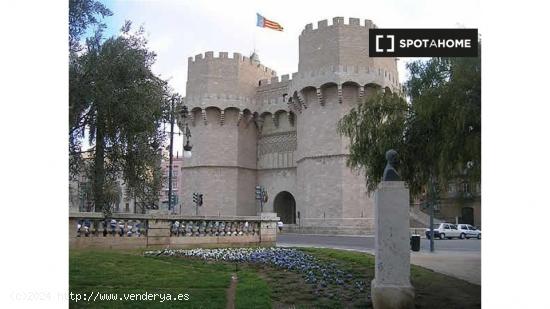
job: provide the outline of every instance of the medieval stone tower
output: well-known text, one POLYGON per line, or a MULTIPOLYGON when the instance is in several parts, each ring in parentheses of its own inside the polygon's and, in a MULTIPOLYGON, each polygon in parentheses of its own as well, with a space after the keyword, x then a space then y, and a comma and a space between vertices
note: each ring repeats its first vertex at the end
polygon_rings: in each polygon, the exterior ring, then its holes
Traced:
POLYGON ((185 161, 182 170, 184 180, 180 186, 184 214, 194 214, 191 192, 203 192, 205 205, 200 210, 200 215, 256 215, 260 208, 254 194, 255 185, 261 185, 267 189, 270 198, 263 210, 276 212, 286 224, 296 224, 305 229, 318 231, 329 230, 370 230, 373 223, 373 200, 367 196, 364 175, 346 166, 349 141, 336 132, 337 121, 354 106, 376 91, 400 92, 395 58, 368 58, 368 29, 376 26, 370 21, 351 18, 347 24, 343 17, 334 17, 331 25, 327 20, 319 21, 315 29, 312 24, 307 24, 299 38, 299 68, 297 73, 277 77, 274 71, 262 65, 255 54, 249 58, 235 52, 231 59, 225 51, 216 56, 211 52, 189 58, 186 104, 191 112, 190 125, 192 133, 193 157, 185 161))

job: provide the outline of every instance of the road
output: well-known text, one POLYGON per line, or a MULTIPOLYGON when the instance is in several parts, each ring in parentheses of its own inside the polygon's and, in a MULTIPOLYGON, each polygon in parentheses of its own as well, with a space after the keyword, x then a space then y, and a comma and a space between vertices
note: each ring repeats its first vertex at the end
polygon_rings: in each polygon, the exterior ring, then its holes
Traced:
MULTIPOLYGON (((367 251, 374 250, 374 236, 338 236, 314 235, 282 233, 277 236, 277 244, 290 245, 301 245, 329 247, 339 247, 363 251, 367 251)), ((481 248, 481 241, 476 239, 447 239, 443 240, 435 239, 435 250, 440 251, 480 252, 481 248)), ((421 238, 421 251, 430 251, 429 239, 421 238)))
MULTIPOLYGON (((421 248, 420 252, 411 252, 411 263, 417 265, 479 285, 481 284, 481 241, 476 239, 463 240, 457 239, 435 240, 435 253, 429 252, 429 240, 423 238, 421 241, 421 248)), ((374 254, 374 236, 338 236, 298 234, 282 233, 277 236, 277 246, 286 247, 321 247, 359 251, 374 254)))

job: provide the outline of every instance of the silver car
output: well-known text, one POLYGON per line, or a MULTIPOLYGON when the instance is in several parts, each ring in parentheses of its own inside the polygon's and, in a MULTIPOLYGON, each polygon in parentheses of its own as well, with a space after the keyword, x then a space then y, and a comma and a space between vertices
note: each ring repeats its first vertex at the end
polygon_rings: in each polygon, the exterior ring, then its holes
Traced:
MULTIPOLYGON (((448 223, 437 223, 439 224, 434 224, 434 238, 436 237, 440 239, 446 239, 457 238, 461 235, 457 228, 458 227, 454 224, 448 223)), ((429 240, 430 236, 430 229, 426 229, 426 236, 429 240)))
POLYGON ((481 239, 481 230, 471 225, 467 224, 458 224, 457 227, 460 233, 460 238, 462 239, 467 238, 465 239, 474 238, 481 239))

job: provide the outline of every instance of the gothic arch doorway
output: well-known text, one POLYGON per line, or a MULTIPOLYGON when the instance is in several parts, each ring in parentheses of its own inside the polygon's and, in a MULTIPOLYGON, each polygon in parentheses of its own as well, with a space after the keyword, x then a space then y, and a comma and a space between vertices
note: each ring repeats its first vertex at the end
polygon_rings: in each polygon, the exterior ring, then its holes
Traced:
POLYGON ((292 194, 286 191, 282 191, 277 194, 275 198, 273 203, 274 207, 274 210, 281 219, 284 224, 296 224, 296 203, 294 198, 292 194))

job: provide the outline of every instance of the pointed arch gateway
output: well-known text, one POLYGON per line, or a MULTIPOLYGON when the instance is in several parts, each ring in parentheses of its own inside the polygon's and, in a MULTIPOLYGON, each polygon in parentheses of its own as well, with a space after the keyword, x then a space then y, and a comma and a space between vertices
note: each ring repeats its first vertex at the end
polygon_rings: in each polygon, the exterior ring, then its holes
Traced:
POLYGON ((285 224, 296 224, 296 203, 294 198, 292 194, 287 191, 280 191, 276 196, 273 203, 274 207, 274 211, 276 212, 278 217, 280 217, 281 221, 285 224))

